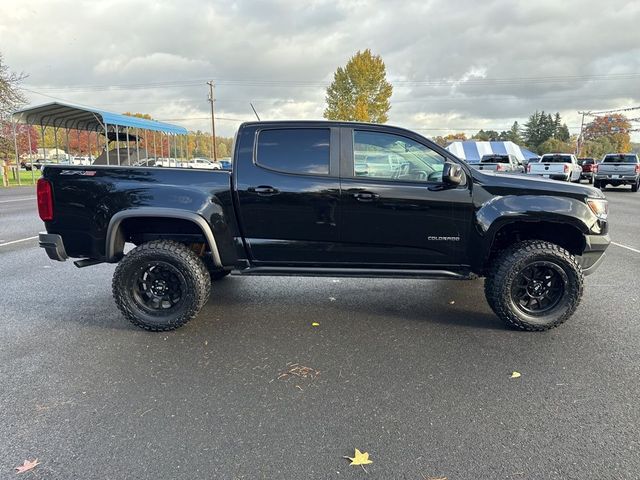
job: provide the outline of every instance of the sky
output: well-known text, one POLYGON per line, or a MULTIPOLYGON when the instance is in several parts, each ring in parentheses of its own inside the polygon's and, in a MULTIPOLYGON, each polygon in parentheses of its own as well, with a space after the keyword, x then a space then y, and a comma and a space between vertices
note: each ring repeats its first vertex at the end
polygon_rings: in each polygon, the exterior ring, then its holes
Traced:
MULTIPOLYGON (((231 137, 241 121, 255 119, 249 103, 253 103, 262 120, 323 118, 325 90, 338 66, 343 66, 355 52, 369 48, 384 59, 388 79, 394 86, 388 122, 432 136, 461 131, 471 134, 482 129, 507 130, 515 120, 523 123, 534 110, 559 111, 573 133, 579 132, 581 118, 577 111, 599 111, 640 105, 640 0, 598 0, 423 0, 419 1, 361 0, 267 0, 259 1, 165 0, 111 0, 104 2, 77 0, 0 0, 0 51, 10 69, 28 74, 23 86, 31 104, 36 105, 57 99, 118 112, 140 112, 193 129, 211 131, 207 80, 215 81, 216 134, 231 137)), ((640 109, 628 115, 640 118, 640 109)), ((637 131, 632 140, 640 141, 637 131)))

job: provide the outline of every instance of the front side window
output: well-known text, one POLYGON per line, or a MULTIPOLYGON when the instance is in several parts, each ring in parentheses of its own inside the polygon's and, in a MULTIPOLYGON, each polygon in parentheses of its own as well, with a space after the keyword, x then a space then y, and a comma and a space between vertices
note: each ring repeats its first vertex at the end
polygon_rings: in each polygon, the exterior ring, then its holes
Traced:
POLYGON ((256 161, 257 165, 268 169, 286 173, 316 175, 328 175, 330 158, 330 130, 317 128, 302 128, 298 129, 272 129, 259 131, 256 161))
POLYGON ((403 136, 393 134, 370 131, 355 130, 353 142, 354 150, 354 176, 375 178, 400 181, 431 182, 441 182, 445 158, 441 155, 418 142, 403 136))

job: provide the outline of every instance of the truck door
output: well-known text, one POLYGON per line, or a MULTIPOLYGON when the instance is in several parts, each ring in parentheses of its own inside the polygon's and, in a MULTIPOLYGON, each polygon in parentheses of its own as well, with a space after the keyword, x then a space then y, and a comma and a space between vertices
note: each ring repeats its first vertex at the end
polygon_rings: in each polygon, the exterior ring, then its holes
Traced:
POLYGON ((235 176, 240 224, 253 263, 267 265, 271 263, 281 265, 325 264, 331 260, 331 254, 339 237, 339 129, 326 127, 281 125, 273 124, 244 130, 235 167, 235 176))
POLYGON ((445 186, 442 182, 442 169, 446 159, 420 140, 419 136, 411 138, 408 132, 396 132, 385 127, 343 128, 342 133, 341 180, 342 196, 341 251, 349 252, 348 259, 352 263, 405 268, 424 268, 464 263, 464 247, 468 245, 468 232, 470 227, 471 195, 468 179, 459 187, 445 186), (394 160, 385 163, 386 168, 380 168, 380 156, 394 160), (372 169, 368 159, 374 159, 376 165, 372 169))

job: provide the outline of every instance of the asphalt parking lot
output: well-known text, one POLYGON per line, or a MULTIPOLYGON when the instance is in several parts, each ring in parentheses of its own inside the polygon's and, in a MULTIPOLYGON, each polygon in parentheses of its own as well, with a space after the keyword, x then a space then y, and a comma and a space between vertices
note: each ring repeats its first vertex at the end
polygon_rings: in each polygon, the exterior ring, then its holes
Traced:
POLYGON ((481 281, 465 282, 312 278, 231 277, 214 285, 212 296, 200 317, 174 333, 153 334, 131 326, 118 312, 111 297, 112 264, 77 270, 70 262, 51 262, 32 239, 42 227, 36 213, 33 189, 0 189, 0 267, 2 286, 0 309, 0 478, 14 478, 13 468, 27 459, 38 458, 41 464, 23 477, 37 479, 314 479, 353 478, 408 479, 640 479, 640 317, 638 311, 640 256, 640 196, 625 189, 607 189, 613 241, 602 267, 586 280, 585 296, 575 316, 560 328, 544 333, 523 333, 504 327, 485 304, 481 281), (343 459, 356 448, 369 453, 373 462, 365 471, 343 459), (512 370, 523 374, 511 380, 512 370))

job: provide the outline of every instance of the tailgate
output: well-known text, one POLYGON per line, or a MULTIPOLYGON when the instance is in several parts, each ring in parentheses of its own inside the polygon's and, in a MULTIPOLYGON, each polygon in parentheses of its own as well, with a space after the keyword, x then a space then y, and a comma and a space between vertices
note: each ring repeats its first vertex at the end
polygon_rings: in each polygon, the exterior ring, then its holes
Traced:
POLYGON ((565 165, 567 164, 561 163, 555 163, 538 163, 530 164, 531 166, 530 173, 537 174, 552 174, 565 173, 565 165))
POLYGON ((635 175, 636 171, 636 164, 624 163, 601 163, 598 167, 598 174, 613 175, 635 175))

